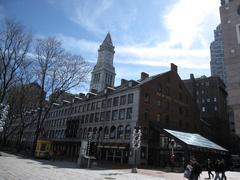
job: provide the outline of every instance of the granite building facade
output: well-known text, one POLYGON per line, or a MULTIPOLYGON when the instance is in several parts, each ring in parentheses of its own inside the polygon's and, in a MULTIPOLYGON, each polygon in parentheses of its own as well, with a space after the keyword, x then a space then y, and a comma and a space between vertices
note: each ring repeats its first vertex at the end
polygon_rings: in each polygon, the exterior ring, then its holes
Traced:
POLYGON ((228 100, 228 104, 232 110, 230 114, 233 118, 234 123, 235 127, 235 133, 240 137, 240 69, 240 14, 240 2, 237 0, 222 0, 220 10, 221 22, 223 38, 224 46, 224 61, 226 70, 227 84, 228 100))

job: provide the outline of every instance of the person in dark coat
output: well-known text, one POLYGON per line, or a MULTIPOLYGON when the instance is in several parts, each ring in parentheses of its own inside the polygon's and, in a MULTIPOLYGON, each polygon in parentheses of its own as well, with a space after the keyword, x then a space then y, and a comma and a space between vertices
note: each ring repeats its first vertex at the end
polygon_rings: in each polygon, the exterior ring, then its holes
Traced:
POLYGON ((189 179, 192 180, 198 180, 199 177, 202 171, 202 167, 201 166, 196 160, 192 160, 192 171, 189 179))
POLYGON ((221 175, 221 180, 224 180, 222 179, 226 180, 227 179, 225 174, 226 168, 224 159, 223 158, 220 162, 219 167, 221 175))
POLYGON ((217 159, 214 166, 215 174, 215 176, 214 180, 218 180, 219 179, 220 180, 220 174, 219 176, 220 170, 220 161, 221 160, 217 159))
POLYGON ((209 158, 207 161, 207 167, 208 175, 208 179, 210 179, 214 177, 214 174, 211 172, 213 167, 212 164, 211 160, 209 158))

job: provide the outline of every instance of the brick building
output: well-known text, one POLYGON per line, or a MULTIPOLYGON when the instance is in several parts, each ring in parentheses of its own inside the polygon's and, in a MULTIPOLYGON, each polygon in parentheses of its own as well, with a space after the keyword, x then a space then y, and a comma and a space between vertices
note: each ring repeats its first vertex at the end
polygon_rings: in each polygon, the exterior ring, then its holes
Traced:
POLYGON ((228 120, 227 103, 227 94, 224 82, 220 78, 219 76, 213 76, 209 77, 203 76, 200 78, 194 78, 193 74, 191 74, 189 79, 184 81, 185 84, 195 101, 198 106, 200 113, 201 120, 200 126, 200 130, 201 134, 210 139, 220 144, 225 147, 229 147, 229 137, 230 133, 229 126, 230 124, 228 120))

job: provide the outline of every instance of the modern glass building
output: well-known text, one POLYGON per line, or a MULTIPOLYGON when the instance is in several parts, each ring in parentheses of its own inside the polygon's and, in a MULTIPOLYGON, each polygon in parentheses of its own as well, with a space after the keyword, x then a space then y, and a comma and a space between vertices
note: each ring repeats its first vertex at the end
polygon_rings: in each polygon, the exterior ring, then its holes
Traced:
POLYGON ((224 47, 223 43, 222 30, 221 25, 222 24, 218 25, 214 31, 214 40, 211 44, 210 47, 211 59, 210 63, 211 69, 211 75, 214 76, 219 76, 223 81, 226 85, 226 78, 224 62, 224 47))

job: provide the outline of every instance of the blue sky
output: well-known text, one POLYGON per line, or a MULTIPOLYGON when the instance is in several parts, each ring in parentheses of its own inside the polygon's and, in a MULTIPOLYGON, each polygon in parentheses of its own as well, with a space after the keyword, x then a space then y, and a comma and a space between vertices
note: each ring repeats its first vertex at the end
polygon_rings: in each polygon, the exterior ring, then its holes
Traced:
POLYGON ((171 63, 175 63, 178 67, 178 71, 182 79, 188 78, 191 72, 197 77, 204 75, 210 76, 210 52, 209 47, 210 43, 213 39, 213 31, 220 21, 219 16, 219 12, 220 0, 115 0, 0 0, 0 18, 7 17, 13 17, 26 26, 32 33, 36 37, 56 36, 63 44, 66 49, 82 56, 88 61, 95 63, 97 59, 97 51, 107 32, 111 33, 112 39, 115 46, 115 54, 114 63, 117 75, 115 85, 119 84, 121 78, 130 79, 139 79, 141 71, 154 75, 169 70, 171 63))

